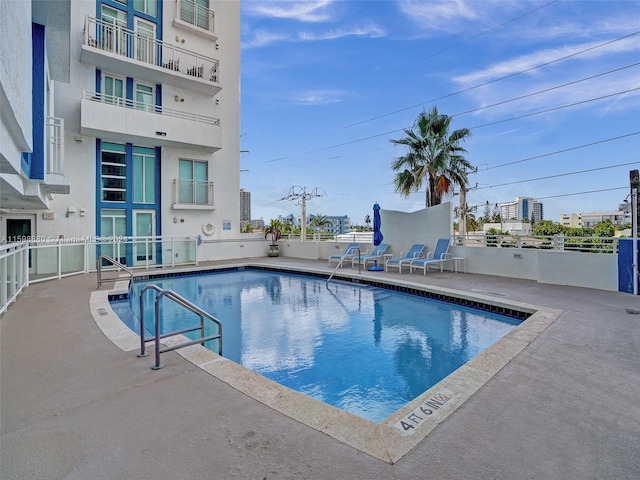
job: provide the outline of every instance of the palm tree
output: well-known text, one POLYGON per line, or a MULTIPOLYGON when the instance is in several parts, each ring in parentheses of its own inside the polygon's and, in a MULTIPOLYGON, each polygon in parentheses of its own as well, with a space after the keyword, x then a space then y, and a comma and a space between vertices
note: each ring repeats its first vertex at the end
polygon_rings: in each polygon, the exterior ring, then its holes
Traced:
POLYGON ((421 112, 415 122, 413 129, 404 129, 406 137, 398 140, 390 140, 393 144, 406 146, 408 151, 405 155, 396 159, 392 162, 392 169, 397 172, 394 182, 397 191, 406 196, 415 191, 419 191, 426 181, 426 207, 440 204, 443 195, 451 191, 453 186, 458 185, 465 188, 468 182, 467 171, 474 167, 463 157, 466 150, 459 144, 470 136, 470 130, 465 128, 449 133, 451 117, 439 113, 435 105, 429 113, 421 112))
POLYGON ((320 232, 323 228, 325 226, 331 224, 331 223, 327 218, 327 217, 323 215, 317 214, 317 215, 311 217, 309 224, 316 229, 316 231, 320 232))
POLYGON ((371 218, 371 216, 367 214, 366 216, 365 214, 364 222, 366 227, 369 228, 370 225, 372 221, 371 218))

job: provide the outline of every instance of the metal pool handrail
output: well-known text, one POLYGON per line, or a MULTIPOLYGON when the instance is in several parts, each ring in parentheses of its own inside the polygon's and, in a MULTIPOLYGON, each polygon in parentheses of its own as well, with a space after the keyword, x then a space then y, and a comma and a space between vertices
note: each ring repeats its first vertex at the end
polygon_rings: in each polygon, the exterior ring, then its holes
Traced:
MULTIPOLYGON (((334 270, 326 280, 326 284, 328 284, 340 266, 341 266, 344 259, 344 256, 342 256, 334 270)), ((361 271, 361 252, 359 247, 354 247, 356 248, 352 249, 357 251, 358 259, 358 272, 360 275, 361 271)))
POLYGON ((132 270, 121 263, 117 261, 111 257, 106 255, 100 255, 96 260, 97 282, 97 287, 100 288, 102 283, 108 281, 115 281, 116 279, 111 278, 103 280, 102 277, 102 259, 106 260, 113 265, 119 269, 125 270, 130 276, 130 285, 133 281, 134 274, 132 270))
POLYGON ((158 370, 164 366, 160 362, 160 354, 200 343, 202 346, 206 342, 211 340, 218 339, 218 354, 222 356, 222 324, 217 318, 193 304, 193 303, 171 290, 165 290, 155 285, 148 285, 141 290, 140 295, 140 329, 141 351, 138 357, 144 357, 149 354, 145 351, 145 343, 151 341, 155 341, 155 364, 151 369, 158 370), (165 296, 180 305, 196 314, 200 317, 200 325, 162 334, 159 334, 160 312, 160 302, 165 296), (150 289, 156 290, 158 294, 155 299, 154 319, 155 331, 154 339, 145 339, 144 314, 144 293, 150 289), (200 338, 160 349, 160 339, 169 337, 193 331, 200 330, 200 338), (214 335, 204 336, 204 317, 214 322, 218 328, 218 333, 214 335))

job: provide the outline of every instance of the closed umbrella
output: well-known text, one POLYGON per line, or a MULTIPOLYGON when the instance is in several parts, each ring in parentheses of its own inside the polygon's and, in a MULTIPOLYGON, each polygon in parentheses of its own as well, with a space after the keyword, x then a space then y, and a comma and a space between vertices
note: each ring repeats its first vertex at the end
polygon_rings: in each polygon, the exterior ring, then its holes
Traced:
MULTIPOLYGON (((383 239, 383 235, 381 231, 381 220, 379 210, 380 212, 380 207, 376 202, 373 206, 373 242, 374 246, 378 246, 382 243, 383 239)), ((385 269, 377 264, 377 257, 374 265, 367 270, 372 271, 381 271, 385 269)))

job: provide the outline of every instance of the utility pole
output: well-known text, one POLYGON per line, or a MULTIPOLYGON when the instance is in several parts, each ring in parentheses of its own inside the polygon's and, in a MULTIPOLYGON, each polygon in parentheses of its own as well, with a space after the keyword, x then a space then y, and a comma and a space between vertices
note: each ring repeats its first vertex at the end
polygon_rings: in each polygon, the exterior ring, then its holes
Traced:
POLYGON ((298 201, 301 206, 301 239, 306 241, 306 202, 312 198, 327 196, 323 189, 320 194, 317 187, 307 194, 306 187, 296 186, 292 186, 289 191, 288 195, 278 200, 293 200, 298 201))
POLYGON ((638 296, 638 250, 637 246, 638 238, 638 225, 640 218, 639 208, 638 191, 640 188, 640 176, 638 170, 630 170, 630 177, 632 216, 632 241, 633 263, 632 267, 633 281, 633 294, 638 296))

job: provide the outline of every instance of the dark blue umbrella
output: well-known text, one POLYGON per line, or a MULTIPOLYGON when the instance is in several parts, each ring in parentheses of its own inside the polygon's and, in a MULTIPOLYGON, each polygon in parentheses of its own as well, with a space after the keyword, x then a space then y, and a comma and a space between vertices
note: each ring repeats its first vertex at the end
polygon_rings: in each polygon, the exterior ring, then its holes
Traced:
MULTIPOLYGON (((380 207, 376 202, 373 207, 373 244, 377 247, 382 243, 383 239, 383 235, 381 231, 381 220, 379 210, 380 212, 380 207)), ((384 270, 383 267, 378 266, 376 258, 375 265, 367 269, 370 271, 380 271, 384 270)))

